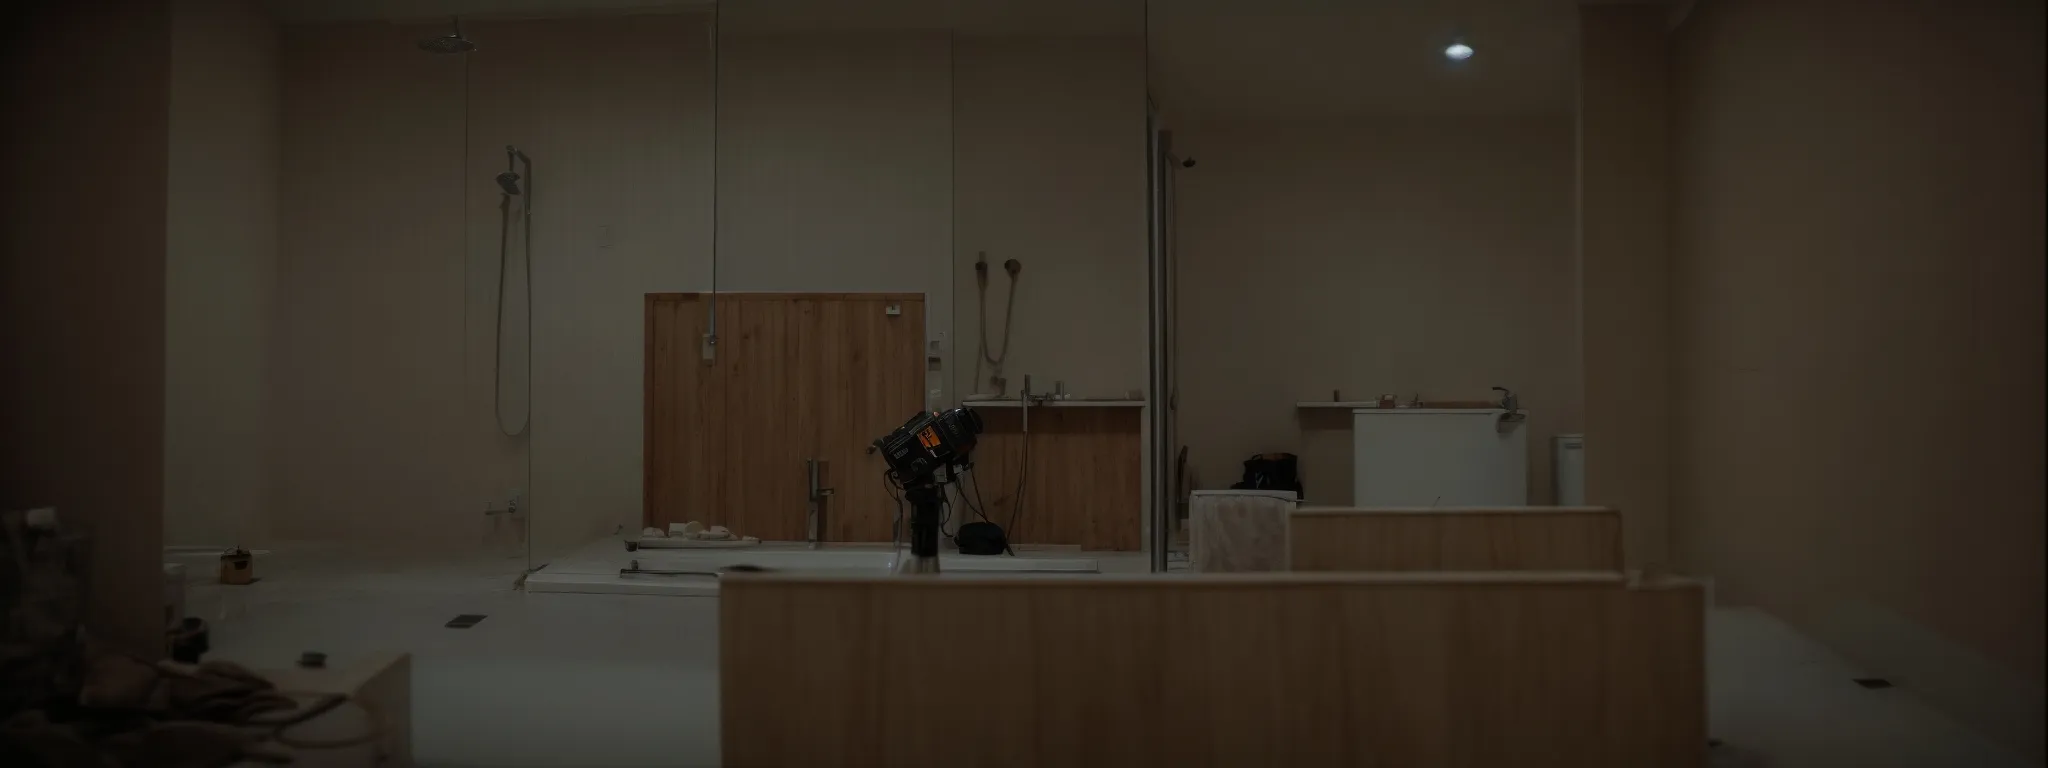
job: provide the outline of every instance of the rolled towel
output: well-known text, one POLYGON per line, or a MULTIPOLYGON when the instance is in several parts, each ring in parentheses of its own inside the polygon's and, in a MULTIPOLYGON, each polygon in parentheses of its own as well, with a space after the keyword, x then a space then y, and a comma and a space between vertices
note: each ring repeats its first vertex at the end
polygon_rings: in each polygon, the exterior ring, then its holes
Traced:
POLYGON ((653 527, 646 527, 641 533, 641 538, 664 538, 668 535, 662 529, 653 527))

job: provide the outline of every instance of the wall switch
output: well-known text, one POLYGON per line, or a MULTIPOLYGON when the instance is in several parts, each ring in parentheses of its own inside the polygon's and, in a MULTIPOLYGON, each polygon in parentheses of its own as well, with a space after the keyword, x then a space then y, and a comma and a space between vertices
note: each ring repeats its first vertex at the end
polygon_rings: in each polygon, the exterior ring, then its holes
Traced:
POLYGON ((603 225, 599 227, 598 233, 597 244, 599 248, 611 248, 614 242, 612 225, 603 225))

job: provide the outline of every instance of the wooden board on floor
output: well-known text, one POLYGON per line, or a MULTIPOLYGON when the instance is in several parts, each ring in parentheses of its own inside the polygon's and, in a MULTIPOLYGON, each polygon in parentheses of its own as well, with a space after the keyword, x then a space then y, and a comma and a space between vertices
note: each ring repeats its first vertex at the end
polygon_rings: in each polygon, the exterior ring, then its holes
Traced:
POLYGON ((727 765, 872 766, 1291 766, 1295 765, 1625 768, 1701 765, 1705 754, 1704 615, 1699 584, 1675 579, 1635 588, 1615 574, 1288 574, 991 579, 953 577, 837 580, 780 576, 731 578, 721 585, 721 679, 721 716, 723 758, 727 765), (915 738, 912 723, 965 723, 972 729, 948 740, 915 738), (986 670, 978 682, 960 676, 963 669, 986 670))
POLYGON ((1614 509, 1586 507, 1544 507, 1392 509, 1310 507, 1290 511, 1287 524, 1289 569, 1295 571, 1618 571, 1623 569, 1621 516, 1614 509))
POLYGON ((719 340, 713 360, 704 361, 701 348, 711 297, 701 294, 648 294, 645 525, 664 528, 670 523, 697 520, 769 541, 806 538, 808 459, 824 460, 834 493, 827 502, 825 538, 831 541, 889 541, 896 508, 880 479, 883 463, 865 452, 868 444, 920 410, 925 373, 923 299, 909 294, 776 294, 718 294, 719 340))
MULTIPOLYGON (((1076 545, 1089 550, 1135 551, 1141 548, 1142 498, 1141 407, 1063 407, 1031 408, 1028 464, 1024 464, 1026 443, 1020 410, 1014 407, 987 407, 976 409, 985 426, 974 455, 973 479, 967 490, 994 522, 1009 529, 1014 518, 1013 542, 1076 545), (1021 516, 1013 515, 1020 492, 1024 502, 1021 516), (1019 487, 1019 466, 1026 468, 1019 487)), ((964 508, 955 510, 955 520, 963 519, 964 508)))

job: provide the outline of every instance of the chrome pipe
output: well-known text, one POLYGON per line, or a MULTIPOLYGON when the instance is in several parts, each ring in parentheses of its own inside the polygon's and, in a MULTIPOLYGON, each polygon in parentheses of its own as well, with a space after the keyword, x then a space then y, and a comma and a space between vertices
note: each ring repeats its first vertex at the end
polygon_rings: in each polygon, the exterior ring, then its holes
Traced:
POLYGON ((1167 339, 1167 271, 1164 199, 1164 148, 1155 110, 1148 107, 1146 117, 1147 163, 1148 267, 1148 393, 1146 413, 1149 445, 1146 458, 1150 492, 1143 525, 1151 572, 1168 571, 1168 534, 1167 513, 1170 492, 1164 458, 1168 453, 1168 415, 1164 406, 1168 388, 1168 370, 1165 359, 1167 339))

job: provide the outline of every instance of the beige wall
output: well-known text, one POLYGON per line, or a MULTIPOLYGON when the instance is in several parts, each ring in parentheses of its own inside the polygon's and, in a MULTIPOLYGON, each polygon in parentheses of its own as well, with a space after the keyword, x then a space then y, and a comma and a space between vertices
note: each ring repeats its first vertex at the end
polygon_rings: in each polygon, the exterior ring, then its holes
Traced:
POLYGON ((953 316, 953 389, 957 394, 994 393, 989 365, 978 366, 981 304, 973 265, 983 252, 989 263, 986 312, 989 345, 1001 348, 1010 281, 1001 264, 1014 257, 1023 264, 1003 367, 1010 394, 1019 392, 1028 373, 1036 391, 1051 391, 1057 381, 1076 397, 1122 397, 1147 387, 1147 233, 1143 41, 1132 37, 1029 38, 965 37, 956 40, 953 107, 955 236, 952 287, 959 297, 953 316))
POLYGON ((1723 593, 1767 607, 1880 674, 2041 758, 2044 642, 2043 405, 2044 102, 2043 5, 2015 0, 1854 4, 1722 0, 1702 3, 1677 34, 1673 55, 1675 196, 1674 525, 1683 562, 1718 579, 1723 593))
MULTIPOLYGON (((946 333, 951 315, 952 168, 951 69, 949 39, 943 31, 873 31, 856 34, 837 32, 723 34, 718 50, 718 289, 738 291, 903 291, 925 293, 928 332, 946 333)), ((945 388, 944 377, 932 377, 926 388, 945 388)))
POLYGON ((428 545, 475 544, 487 529, 479 505, 491 488, 517 484, 518 476, 486 478, 485 467, 522 447, 497 437, 488 418, 489 401, 473 395, 479 377, 488 388, 488 367, 478 372, 465 342, 483 332, 465 325, 467 287, 496 275, 469 275, 465 253, 464 184, 483 169, 464 168, 463 62, 420 52, 413 42, 437 30, 372 23, 284 30, 282 61, 281 241, 272 368, 271 533, 285 539, 357 539, 428 545))
POLYGON ((1340 432, 1315 430, 1304 439, 1294 403, 1329 399, 1333 389, 1360 400, 1388 392, 1442 399, 1489 398, 1494 384, 1515 389, 1530 414, 1531 500, 1551 499, 1550 437, 1577 430, 1581 411, 1578 361, 1572 335, 1574 274, 1571 249, 1572 129, 1569 115, 1521 117, 1372 118, 1292 123, 1187 125, 1176 128, 1175 143, 1200 163, 1178 173, 1179 423, 1198 489, 1225 487, 1239 478, 1244 457, 1259 451, 1301 452, 1305 490, 1316 503, 1346 503, 1351 495, 1349 440, 1340 432))
POLYGON ((227 546, 257 541, 268 533, 262 506, 265 494, 267 359, 278 242, 278 31, 257 2, 180 0, 173 4, 170 80, 169 188, 167 222, 165 350, 165 539, 169 544, 227 546))
POLYGON ((1578 337, 1583 354, 1586 503, 1620 509, 1624 517, 1625 553, 1630 564, 1659 563, 1669 558, 1669 278, 1666 8, 1654 4, 1581 5, 1579 31, 1577 142, 1578 337))
POLYGON ((165 416, 165 249, 171 20, 168 3, 148 0, 48 0, 11 7, 0 101, 0 139, 6 171, 0 179, 0 359, 7 360, 7 374, 0 377, 0 508, 54 505, 65 519, 93 529, 87 601, 87 626, 131 652, 151 657, 162 653, 161 550, 163 539, 165 416))
MULTIPOLYGON (((1018 310, 1018 358, 1080 394, 1114 393, 1143 383, 1142 63, 1134 40, 982 40, 911 31, 725 34, 713 117, 709 25, 694 15, 636 17, 472 22, 466 111, 461 57, 429 57, 412 43, 444 29, 376 23, 287 27, 284 60, 284 249, 280 270, 275 439, 311 445, 276 458, 277 534, 290 538, 410 538, 433 543, 516 548, 518 539, 479 513, 482 503, 523 487, 529 498, 537 560, 641 521, 642 293, 711 289, 713 157, 716 161, 717 288, 734 291, 917 291, 927 294, 930 332, 949 356, 930 384, 950 403, 975 349, 956 340, 956 290, 972 290, 969 237, 995 253, 1014 250, 1028 265, 1018 310), (531 480, 525 440, 498 436, 491 407, 498 267, 498 194, 492 182, 510 142, 535 157, 531 480), (963 96, 954 72, 981 83, 963 96)), ((514 423, 527 392, 520 361, 526 312, 516 238, 507 287, 508 420, 514 423)))
MULTIPOLYGON (((516 144, 533 155, 534 250, 531 517, 536 555, 544 558, 622 527, 638 529, 641 518, 644 293, 691 290, 708 285, 711 230, 711 75, 708 24, 694 16, 650 16, 638 18, 477 23, 465 29, 479 44, 472 75, 470 194, 470 400, 485 404, 484 432, 492 435, 488 413, 500 198, 490 177, 503 169, 503 145, 516 144)), ((507 365, 520 353, 519 328, 507 328, 507 365)), ((507 287, 518 303, 517 273, 507 287)), ((508 315, 514 323, 524 312, 514 305, 508 315)), ((508 262, 518 271, 520 252, 508 262)))

